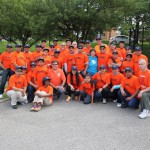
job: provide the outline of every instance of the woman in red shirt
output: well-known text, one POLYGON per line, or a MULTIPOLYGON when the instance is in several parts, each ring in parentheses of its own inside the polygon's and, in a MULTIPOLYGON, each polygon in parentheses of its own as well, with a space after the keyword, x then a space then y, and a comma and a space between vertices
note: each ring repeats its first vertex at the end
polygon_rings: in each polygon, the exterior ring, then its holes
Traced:
POLYGON ((75 98, 75 100, 78 100, 79 98, 79 88, 81 84, 83 81, 83 77, 79 74, 76 66, 72 66, 70 74, 68 74, 67 79, 67 83, 66 92, 68 96, 66 100, 66 101, 70 101, 71 97, 71 94, 74 94, 75 98))

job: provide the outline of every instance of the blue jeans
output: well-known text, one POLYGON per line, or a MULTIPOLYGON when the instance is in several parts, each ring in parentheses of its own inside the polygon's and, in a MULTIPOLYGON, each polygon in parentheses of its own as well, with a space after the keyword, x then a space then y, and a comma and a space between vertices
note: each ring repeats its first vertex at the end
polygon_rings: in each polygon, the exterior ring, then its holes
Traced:
POLYGON ((109 95, 110 90, 108 89, 110 88, 105 88, 101 91, 103 92, 99 92, 98 90, 95 90, 94 95, 94 99, 99 100, 99 99, 103 98, 107 99, 109 95))
POLYGON ((122 103, 126 104, 130 107, 135 108, 138 104, 139 103, 137 98, 135 98, 135 97, 130 100, 131 101, 126 101, 126 98, 131 96, 131 94, 127 91, 125 89, 126 96, 122 96, 120 89, 118 92, 118 95, 120 99, 122 102, 122 103))
POLYGON ((3 94, 4 92, 5 85, 8 78, 9 76, 10 78, 11 74, 10 69, 5 69, 7 70, 3 70, 2 75, 2 77, 0 87, 0 94, 3 94))
POLYGON ((91 103, 91 95, 88 94, 84 91, 80 91, 81 99, 84 99, 84 104, 88 104, 91 103))
POLYGON ((54 87, 54 95, 55 93, 58 99, 59 99, 64 92, 64 91, 59 88, 55 89, 54 87))
POLYGON ((35 94, 34 96, 34 94, 36 90, 33 86, 29 85, 27 87, 27 92, 28 94, 27 99, 29 103, 33 101, 34 99, 35 94))

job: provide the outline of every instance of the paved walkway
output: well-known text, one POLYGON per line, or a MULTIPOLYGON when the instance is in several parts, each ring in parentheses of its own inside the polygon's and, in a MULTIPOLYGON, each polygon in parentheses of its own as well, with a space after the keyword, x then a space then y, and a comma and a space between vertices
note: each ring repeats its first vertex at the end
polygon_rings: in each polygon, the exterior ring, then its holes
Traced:
POLYGON ((125 109, 117 108, 115 103, 109 103, 105 105, 101 103, 86 105, 82 104, 82 102, 78 102, 72 101, 68 103, 64 101, 56 101, 52 107, 43 108, 40 112, 30 112, 31 103, 25 106, 21 106, 16 110, 11 109, 10 105, 10 101, 5 101, 7 102, 0 103, 0 150, 150 150, 150 118, 142 120, 138 119, 139 110, 129 109, 130 108, 125 109))

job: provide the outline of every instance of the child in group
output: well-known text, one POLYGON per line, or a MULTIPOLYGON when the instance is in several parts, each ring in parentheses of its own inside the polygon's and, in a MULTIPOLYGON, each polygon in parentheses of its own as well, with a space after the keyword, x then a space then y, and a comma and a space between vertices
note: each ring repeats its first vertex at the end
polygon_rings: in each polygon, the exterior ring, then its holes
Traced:
POLYGON ((50 78, 46 76, 46 77, 43 78, 43 85, 39 87, 35 93, 35 95, 33 103, 33 108, 32 106, 31 111, 40 111, 41 109, 41 107, 44 103, 44 105, 48 106, 52 105, 53 100, 52 99, 53 93, 53 89, 50 85, 50 78))
POLYGON ((78 100, 79 98, 79 88, 81 84, 83 81, 83 77, 79 74, 76 66, 72 66, 70 74, 68 74, 67 79, 67 83, 66 92, 68 96, 66 100, 67 102, 70 101, 71 97, 71 94, 75 94, 74 95, 75 100, 78 100))
POLYGON ((83 83, 81 84, 80 89, 80 96, 79 101, 81 99, 82 100, 83 99, 84 100, 84 104, 86 104, 93 103, 94 93, 95 87, 91 80, 91 76, 90 75, 86 75, 83 83))

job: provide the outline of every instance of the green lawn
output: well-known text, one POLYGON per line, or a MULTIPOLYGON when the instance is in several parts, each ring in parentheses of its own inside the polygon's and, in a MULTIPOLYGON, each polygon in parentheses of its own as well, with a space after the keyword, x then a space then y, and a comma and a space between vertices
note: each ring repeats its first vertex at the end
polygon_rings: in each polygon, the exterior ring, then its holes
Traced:
MULTIPOLYGON (((145 54, 149 59, 150 61, 150 44, 147 42, 144 43, 143 54, 145 54)), ((7 42, 5 41, 1 42, 0 43, 0 53, 4 52, 5 51, 7 42)), ((35 45, 31 47, 31 51, 34 51, 35 49, 35 45)), ((96 44, 96 42, 93 42, 91 45, 93 48, 96 44)), ((103 43, 107 44, 110 42, 108 41, 103 41, 103 43)), ((16 46, 12 43, 13 47, 13 51, 15 48, 14 47, 16 46)), ((47 47, 49 44, 49 42, 47 42, 47 47)))

